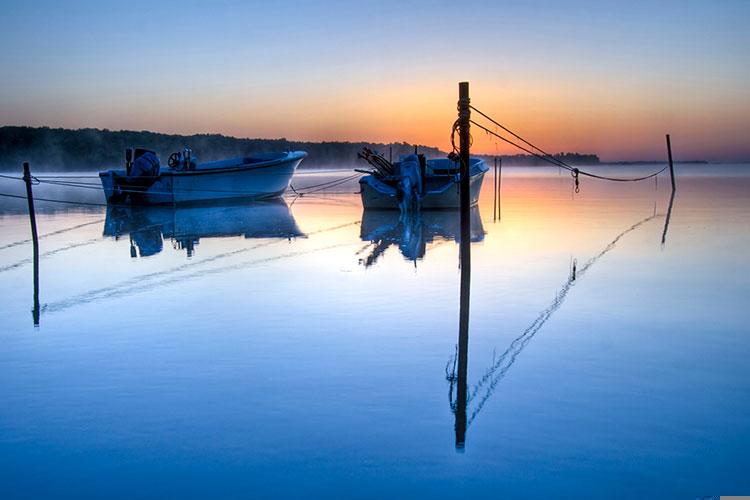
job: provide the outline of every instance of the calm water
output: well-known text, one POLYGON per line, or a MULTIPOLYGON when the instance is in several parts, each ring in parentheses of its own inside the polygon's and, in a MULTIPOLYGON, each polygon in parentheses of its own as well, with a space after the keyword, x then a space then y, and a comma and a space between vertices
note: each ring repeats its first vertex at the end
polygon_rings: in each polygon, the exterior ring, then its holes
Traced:
MULTIPOLYGON (((24 200, 0 199, 0 497, 249 497, 456 498, 547 497, 678 498, 750 492, 750 262, 750 166, 683 166, 666 236, 665 217, 669 202, 668 180, 623 185, 583 179, 581 193, 573 193, 568 175, 507 168, 502 181, 501 219, 494 221, 491 175, 473 217, 465 444, 457 446, 456 358, 459 328, 458 214, 425 212, 420 220, 399 221, 397 213, 363 213, 354 183, 326 193, 278 203, 177 209, 120 210, 39 203, 40 263, 40 325, 34 327, 31 250, 24 200)), ((101 202, 97 191, 72 192, 38 186, 36 195, 101 202)), ((320 174, 296 178, 296 187, 321 182, 320 174)), ((14 182, 2 180, 0 192, 22 192, 14 182)))

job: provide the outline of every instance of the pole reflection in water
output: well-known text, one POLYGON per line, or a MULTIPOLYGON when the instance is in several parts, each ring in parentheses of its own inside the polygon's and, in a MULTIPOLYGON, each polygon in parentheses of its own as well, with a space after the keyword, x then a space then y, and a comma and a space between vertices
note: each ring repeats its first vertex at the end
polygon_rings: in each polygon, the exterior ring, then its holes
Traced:
POLYGON ((559 308, 564 302, 569 292, 578 280, 584 276, 588 270, 606 254, 613 250, 624 236, 661 215, 655 214, 634 224, 619 234, 598 253, 579 268, 575 259, 566 280, 550 305, 542 311, 526 329, 510 343, 509 347, 498 357, 493 357, 493 362, 482 377, 469 391, 467 385, 470 272, 462 266, 461 282, 459 336, 457 351, 446 367, 446 378, 449 383, 449 404, 455 416, 456 440, 456 450, 463 450, 465 446, 466 431, 493 393, 496 387, 516 361, 518 356, 536 334, 559 308), (474 408, 469 415, 468 405, 475 400, 474 408))
POLYGON ((465 444, 465 438, 467 426, 467 384, 469 317, 470 293, 470 276, 471 272, 470 261, 470 239, 463 237, 460 247, 461 261, 460 296, 459 329, 456 392, 455 417, 455 445, 457 450, 463 451, 465 444))
POLYGON ((667 234, 672 212, 674 200, 675 198, 676 190, 672 190, 669 202, 664 225, 661 242, 662 248, 666 244, 666 240, 667 234))
POLYGON ((33 310, 32 308, 33 324, 36 326, 38 326, 40 322, 40 313, 39 290, 39 258, 38 251, 35 250, 33 260, 33 310))
MULTIPOLYGON (((403 257, 415 263, 425 257, 427 246, 437 240, 461 242, 460 215, 455 211, 420 211, 404 214, 394 210, 371 210, 363 211, 360 238, 371 243, 362 250, 369 250, 367 256, 360 259, 360 263, 366 267, 374 265, 387 249, 396 245, 403 257)), ((470 211, 470 233, 466 239, 472 242, 480 242, 484 240, 485 232, 478 207, 474 206, 470 211)))
POLYGON ((459 241, 460 263, 460 295, 459 338, 457 348, 457 355, 452 358, 453 365, 450 375, 446 367, 446 376, 450 382, 449 397, 452 411, 455 415, 455 445, 457 451, 464 451, 467 423, 467 404, 468 387, 467 383, 471 256, 471 243, 483 241, 485 234, 478 207, 474 206, 463 213, 456 211, 422 211, 406 214, 390 210, 364 210, 361 229, 361 240, 371 242, 363 250, 371 249, 369 254, 359 261, 366 267, 373 266, 391 245, 396 245, 406 259, 415 262, 425 256, 428 243, 433 243, 435 239, 459 241))

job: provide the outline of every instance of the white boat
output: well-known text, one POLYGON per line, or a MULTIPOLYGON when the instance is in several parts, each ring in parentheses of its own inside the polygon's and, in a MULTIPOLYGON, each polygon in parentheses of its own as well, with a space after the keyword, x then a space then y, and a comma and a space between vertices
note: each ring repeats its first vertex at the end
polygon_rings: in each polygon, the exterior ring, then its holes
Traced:
POLYGON ((112 203, 153 204, 177 204, 237 198, 264 199, 278 197, 286 191, 299 164, 308 154, 302 151, 270 153, 264 153, 199 164, 187 147, 183 152, 174 153, 169 157, 169 169, 162 169, 154 152, 142 149, 129 149, 126 153, 126 169, 102 171, 99 175, 107 201, 112 203))
MULTIPOLYGON (((360 179, 362 203, 365 209, 398 209, 405 210, 410 207, 433 209, 460 208, 460 183, 459 162, 449 158, 437 159, 425 159, 423 155, 408 155, 401 158, 399 162, 391 164, 381 156, 374 155, 370 150, 361 155, 376 169, 360 179)), ((477 204, 484 175, 489 169, 481 158, 470 158, 470 198, 472 206, 477 204)))

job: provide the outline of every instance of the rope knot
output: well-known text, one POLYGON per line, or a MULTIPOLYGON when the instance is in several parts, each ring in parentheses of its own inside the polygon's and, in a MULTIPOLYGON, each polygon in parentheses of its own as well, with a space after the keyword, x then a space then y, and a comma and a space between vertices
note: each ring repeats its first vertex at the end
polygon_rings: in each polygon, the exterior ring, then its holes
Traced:
POLYGON ((580 173, 579 169, 574 167, 571 171, 571 174, 574 179, 575 187, 575 193, 579 193, 580 189, 579 184, 579 173, 580 173))

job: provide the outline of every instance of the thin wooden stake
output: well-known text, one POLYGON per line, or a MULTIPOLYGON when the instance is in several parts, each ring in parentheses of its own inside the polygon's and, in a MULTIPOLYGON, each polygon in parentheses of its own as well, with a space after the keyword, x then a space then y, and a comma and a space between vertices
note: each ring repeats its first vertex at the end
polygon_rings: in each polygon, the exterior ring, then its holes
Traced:
POLYGON ((33 251, 33 275, 34 297, 33 316, 34 326, 39 326, 39 257, 38 236, 36 222, 32 188, 32 179, 28 162, 24 162, 23 167, 23 178, 25 182, 32 237, 33 251))
POLYGON ((498 210, 498 219, 501 220, 501 210, 502 204, 501 206, 502 198, 501 186, 502 176, 502 158, 498 158, 498 163, 497 188, 498 198, 498 204, 497 202, 498 210))
POLYGON ((494 187, 493 210, 493 221, 497 221, 497 205, 498 191, 497 187, 498 187, 497 181, 498 173, 498 165, 497 156, 494 159, 494 174, 493 183, 494 187))
POLYGON ((666 133, 666 140, 668 153, 669 165, 670 174, 671 178, 672 190, 675 191, 676 189, 675 174, 673 164, 670 135, 666 133))

